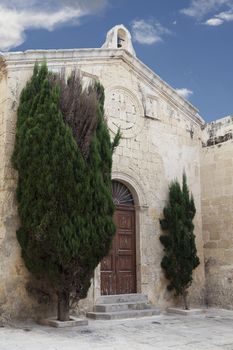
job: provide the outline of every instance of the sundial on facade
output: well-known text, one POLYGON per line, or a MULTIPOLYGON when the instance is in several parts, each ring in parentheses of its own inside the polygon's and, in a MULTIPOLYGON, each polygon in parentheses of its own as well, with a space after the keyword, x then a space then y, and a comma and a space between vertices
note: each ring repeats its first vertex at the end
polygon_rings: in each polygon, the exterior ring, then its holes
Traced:
POLYGON ((135 136, 140 130, 142 126, 142 108, 136 96, 128 90, 122 87, 116 87, 106 91, 106 96, 105 111, 107 116, 110 129, 115 133, 117 132, 118 128, 120 128, 123 137, 128 138, 135 136))

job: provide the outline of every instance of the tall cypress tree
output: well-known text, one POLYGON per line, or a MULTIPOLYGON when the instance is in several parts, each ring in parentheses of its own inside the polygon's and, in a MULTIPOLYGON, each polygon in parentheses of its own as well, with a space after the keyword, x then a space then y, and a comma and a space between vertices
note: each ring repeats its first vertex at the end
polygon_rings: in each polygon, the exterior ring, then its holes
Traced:
POLYGON ((193 221, 196 211, 193 196, 190 196, 185 174, 183 174, 183 184, 181 189, 179 182, 177 181, 172 182, 169 188, 169 201, 163 212, 164 218, 160 220, 161 227, 166 233, 160 236, 160 240, 164 247, 165 254, 162 260, 161 265, 165 272, 166 277, 169 281, 168 290, 174 290, 176 296, 182 295, 185 309, 188 309, 187 298, 187 290, 190 286, 192 282, 192 275, 193 271, 200 263, 197 253, 195 242, 194 227, 193 221))
MULTIPOLYGON (((22 255, 27 267, 31 272, 44 277, 53 288, 58 297, 58 319, 64 321, 69 319, 70 298, 77 300, 86 297, 95 268, 108 251, 115 231, 112 217, 114 208, 111 196, 111 172, 113 148, 103 114, 103 102, 97 98, 98 93, 97 88, 93 87, 96 94, 96 106, 91 109, 95 113, 89 117, 98 121, 91 125, 91 132, 88 156, 85 146, 85 155, 76 139, 71 126, 61 111, 62 88, 48 71, 46 64, 40 67, 35 65, 33 76, 21 94, 18 115, 16 140, 13 161, 15 167, 18 171, 19 176, 17 194, 19 215, 21 220, 21 225, 16 234, 22 250, 22 255)), ((74 108, 76 118, 82 118, 82 110, 78 111, 74 108)))

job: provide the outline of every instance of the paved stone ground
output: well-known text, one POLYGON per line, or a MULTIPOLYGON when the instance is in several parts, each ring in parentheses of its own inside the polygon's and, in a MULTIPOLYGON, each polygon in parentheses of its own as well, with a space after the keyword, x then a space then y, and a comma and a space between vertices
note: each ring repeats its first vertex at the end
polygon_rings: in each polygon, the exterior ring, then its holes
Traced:
POLYGON ((134 319, 111 321, 89 321, 89 326, 85 326, 69 329, 56 329, 42 326, 32 323, 16 324, 0 328, 0 350, 97 350, 101 349, 122 350, 145 350, 149 349, 164 350, 176 349, 174 350, 222 350, 233 350, 233 311, 210 309, 204 315, 193 316, 163 315, 140 319, 134 319))

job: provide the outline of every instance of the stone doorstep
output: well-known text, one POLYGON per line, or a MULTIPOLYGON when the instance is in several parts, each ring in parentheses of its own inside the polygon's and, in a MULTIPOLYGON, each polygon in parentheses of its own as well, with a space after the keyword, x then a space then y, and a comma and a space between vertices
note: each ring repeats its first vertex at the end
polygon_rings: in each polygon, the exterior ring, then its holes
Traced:
POLYGON ((108 312, 91 312, 87 313, 87 317, 96 320, 107 320, 126 319, 130 318, 149 317, 161 314, 161 310, 157 308, 151 308, 149 309, 139 310, 135 310, 108 312))
POLYGON ((96 304, 94 307, 94 312, 110 312, 119 311, 136 310, 140 310, 149 309, 153 306, 148 303, 142 303, 141 301, 137 302, 136 301, 132 302, 125 302, 109 304, 110 303, 104 304, 96 304))
POLYGON ((147 303, 148 301, 148 296, 140 293, 135 293, 133 294, 125 294, 111 295, 107 295, 101 296, 96 300, 96 304, 110 304, 125 303, 129 303, 138 302, 147 303))
POLYGON ((149 303, 147 295, 139 293, 134 293, 132 294, 108 295, 104 296, 100 296, 96 301, 93 312, 89 312, 85 315, 89 318, 97 320, 109 320, 122 319, 144 317, 148 317, 160 314, 160 310, 149 303))
POLYGON ((168 314, 177 314, 187 316, 192 315, 190 316, 195 315, 199 315, 204 313, 207 311, 204 309, 194 309, 186 310, 179 308, 167 308, 166 310, 168 314))
POLYGON ((38 322, 41 325, 58 328, 74 327, 79 326, 87 326, 88 324, 88 320, 71 316, 69 321, 63 321, 65 322, 59 321, 55 318, 39 319, 38 322))

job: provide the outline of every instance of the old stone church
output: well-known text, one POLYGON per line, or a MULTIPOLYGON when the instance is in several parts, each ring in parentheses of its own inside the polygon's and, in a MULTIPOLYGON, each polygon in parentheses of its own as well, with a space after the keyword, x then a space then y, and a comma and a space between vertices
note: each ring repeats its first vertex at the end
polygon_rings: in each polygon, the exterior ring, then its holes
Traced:
POLYGON ((177 92, 138 59, 132 45, 130 32, 121 24, 109 30, 105 43, 101 48, 41 51, 12 52, 0 55, 0 307, 0 314, 10 318, 29 317, 50 311, 49 306, 52 302, 43 290, 33 284, 20 256, 20 250, 16 237, 16 231, 19 224, 16 199, 17 173, 12 169, 11 156, 14 146, 17 112, 20 92, 32 74, 34 63, 46 60, 50 70, 57 72, 65 69, 67 75, 75 68, 80 70, 85 82, 96 79, 104 85, 106 97, 105 106, 105 113, 112 135, 120 126, 122 133, 122 138, 115 154, 112 176, 114 201, 117 205, 116 216, 117 231, 112 251, 96 270, 92 285, 87 299, 79 305, 82 310, 91 310, 97 298, 103 294, 144 293, 154 305, 164 308, 174 303, 173 297, 166 289, 167 283, 160 265, 164 250, 159 241, 160 229, 159 221, 168 196, 168 184, 176 178, 181 181, 183 170, 187 173, 188 185, 194 196, 197 212, 195 218, 195 231, 198 253, 201 263, 194 273, 194 281, 190 291, 190 305, 206 305, 233 308, 233 176, 233 143, 232 139, 233 117, 227 117, 207 125, 193 105, 179 96, 177 92))

